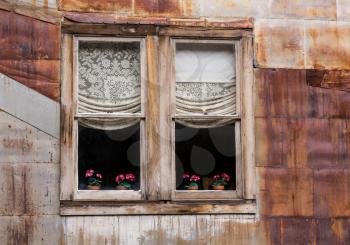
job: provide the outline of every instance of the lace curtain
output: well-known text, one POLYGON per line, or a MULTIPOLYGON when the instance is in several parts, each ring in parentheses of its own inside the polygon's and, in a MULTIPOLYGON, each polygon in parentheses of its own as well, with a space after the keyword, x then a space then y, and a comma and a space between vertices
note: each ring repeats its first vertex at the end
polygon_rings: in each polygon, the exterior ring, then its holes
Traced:
MULTIPOLYGON (((139 43, 106 42, 86 42, 79 42, 78 61, 78 71, 79 75, 78 90, 78 113, 137 113, 141 112, 141 94, 140 71, 140 47, 139 43)), ((121 118, 105 119, 95 118, 80 118, 79 120, 83 125, 91 128, 108 130, 119 129, 131 126, 140 120, 136 118, 129 119, 121 118)))
MULTIPOLYGON (((176 61, 176 115, 236 115, 236 102, 235 63, 234 48, 232 44, 177 44, 176 61)), ((201 128, 216 127, 232 123, 234 120, 230 118, 217 120, 218 119, 203 119, 176 119, 177 122, 186 126, 201 128)))

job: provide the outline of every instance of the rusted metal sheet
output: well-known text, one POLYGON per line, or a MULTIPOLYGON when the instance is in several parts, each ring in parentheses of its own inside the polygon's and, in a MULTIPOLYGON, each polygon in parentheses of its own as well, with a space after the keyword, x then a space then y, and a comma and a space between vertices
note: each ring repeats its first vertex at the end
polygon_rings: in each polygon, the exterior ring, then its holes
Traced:
POLYGON ((260 214, 263 216, 313 216, 313 205, 314 201, 313 192, 313 173, 312 169, 292 168, 259 168, 259 173, 261 181, 259 194, 260 198, 260 214))
POLYGON ((241 17, 257 17, 267 15, 268 8, 268 4, 266 1, 252 0, 243 0, 239 1, 233 0, 191 0, 191 11, 193 16, 199 16, 222 17, 234 17, 232 16, 241 17))
POLYGON ((0 60, 0 72, 30 88, 35 90, 40 93, 58 102, 60 98, 59 71, 60 65, 59 61, 53 60, 0 60))
POLYGON ((349 61, 350 57, 350 51, 349 47, 350 37, 350 24, 346 22, 313 22, 305 22, 305 68, 310 69, 338 69, 343 70, 350 69, 350 65, 349 61))
POLYGON ((309 168, 316 169, 325 168, 342 169, 350 167, 350 150, 349 129, 350 124, 348 119, 320 119, 316 118, 302 119, 292 119, 276 118, 268 119, 258 118, 256 121, 256 160, 258 166, 285 167, 309 168))
POLYGON ((54 0, 47 1, 43 0, 46 5, 41 3, 40 5, 39 1, 35 1, 35 2, 34 6, 31 0, 30 3, 29 3, 22 0, 21 1, 20 3, 16 2, 12 3, 4 0, 0 0, 0 9, 10 11, 21 15, 26 16, 43 21, 55 24, 59 24, 61 21, 62 17, 62 13, 53 9, 56 8, 56 1, 54 0), (50 5, 51 3, 50 8, 49 10, 48 7, 49 3, 50 5))
POLYGON ((156 17, 148 17, 126 16, 117 16, 114 14, 104 13, 106 14, 98 13, 87 13, 67 12, 63 13, 65 19, 76 22, 80 23, 103 24, 126 24, 139 25, 137 24, 146 25, 173 26, 182 26, 205 27, 231 28, 242 29, 253 28, 254 19, 250 18, 229 18, 224 19, 208 18, 178 18, 156 17))
POLYGON ((73 11, 94 12, 103 11, 112 12, 116 11, 120 14, 131 14, 133 9, 133 1, 127 0, 110 1, 110 0, 97 1, 93 0, 58 0, 59 4, 58 3, 59 9, 59 10, 68 11, 73 11))
POLYGON ((350 228, 349 223, 350 225, 349 219, 343 218, 341 219, 317 219, 316 222, 316 244, 322 245, 337 244, 348 244, 350 240, 350 228))
POLYGON ((350 177, 349 170, 337 169, 322 169, 318 170, 315 170, 314 184, 315 194, 315 216, 320 217, 350 217, 350 195, 349 197, 350 189, 350 177))
MULTIPOLYGON (((305 70, 273 69, 255 69, 256 93, 255 117, 267 117, 314 118, 350 118, 350 108, 348 104, 350 101, 350 93, 343 91, 326 89, 310 86, 308 85, 315 85, 315 81, 319 81, 319 76, 314 74, 323 74, 323 71, 305 70)), ((336 84, 340 75, 331 75, 326 78, 329 84, 336 84)), ((341 75, 346 72, 340 72, 341 75)))
POLYGON ((295 20, 261 20, 257 19, 254 30, 255 38, 255 60, 256 66, 263 68, 304 68, 304 27, 303 21, 295 20))
POLYGON ((340 21, 349 21, 350 19, 350 2, 347 0, 338 0, 337 3, 337 20, 340 21))
POLYGON ((60 51, 60 27, 57 25, 46 23, 29 17, 23 16, 10 12, 0 10, 0 46, 2 47, 0 51, 0 60, 23 59, 35 59, 55 60, 59 59, 60 51))
POLYGON ((10 12, 0 10, 0 46, 2 47, 0 51, 0 72, 9 76, 29 87, 34 89, 43 94, 57 101, 59 100, 59 78, 60 38, 60 26, 54 25, 10 12))
MULTIPOLYGON (((294 245, 298 244, 303 245, 310 244, 316 244, 316 224, 314 219, 296 218, 290 218, 288 219, 282 219, 281 224, 281 244, 286 245, 294 245)), ((329 243, 332 244, 334 243, 329 243)))
POLYGON ((148 15, 149 16, 155 16, 159 15, 164 16, 183 16, 184 14, 182 5, 182 1, 176 0, 135 0, 134 4, 135 11, 135 15, 140 16, 148 15))
POLYGON ((308 85, 312 86, 332 89, 332 88, 340 90, 349 91, 350 91, 350 71, 348 70, 307 70, 306 73, 306 80, 308 84, 308 85))
POLYGON ((299 18, 308 19, 317 19, 336 20, 337 10, 337 4, 336 0, 307 0, 309 1, 296 0, 292 1, 288 0, 273 0, 269 2, 269 17, 274 18, 295 18, 295 19, 299 18))
POLYGON ((300 117, 304 118, 310 115, 310 109, 308 95, 308 87, 305 81, 305 71, 303 70, 270 69, 255 69, 256 92, 255 115, 257 117, 292 117, 290 118, 300 117))

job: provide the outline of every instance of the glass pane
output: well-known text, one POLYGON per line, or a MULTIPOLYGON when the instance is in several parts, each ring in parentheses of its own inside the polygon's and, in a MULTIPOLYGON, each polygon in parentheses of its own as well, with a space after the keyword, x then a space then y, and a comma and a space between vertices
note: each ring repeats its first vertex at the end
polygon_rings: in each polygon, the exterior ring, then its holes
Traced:
POLYGON ((178 43, 176 46, 176 114, 199 114, 234 115, 236 112, 236 90, 235 59, 234 44, 193 43, 178 43))
POLYGON ((177 190, 196 189, 197 185, 199 190, 218 190, 222 189, 229 190, 235 190, 236 170, 235 132, 235 125, 229 125, 220 127, 203 129, 186 127, 176 123, 175 131, 176 175, 177 190))
POLYGON ((212 83, 232 83, 235 79, 235 63, 234 44, 205 43, 176 43, 176 82, 189 82, 212 83))
POLYGON ((131 127, 118 130, 97 130, 79 125, 78 148, 79 189, 88 189, 99 188, 103 190, 112 190, 121 189, 140 190, 140 123, 131 127), (102 179, 97 176, 97 173, 101 175, 102 179), (118 182, 120 183, 115 182, 118 175, 118 182))
POLYGON ((141 93, 140 84, 141 80, 140 73, 141 68, 140 61, 140 42, 131 42, 127 43, 121 42, 107 42, 85 41, 79 41, 78 64, 79 81, 78 88, 79 93, 78 102, 78 111, 82 113, 92 113, 96 112, 101 113, 116 112, 133 113, 140 112, 141 108, 141 93))

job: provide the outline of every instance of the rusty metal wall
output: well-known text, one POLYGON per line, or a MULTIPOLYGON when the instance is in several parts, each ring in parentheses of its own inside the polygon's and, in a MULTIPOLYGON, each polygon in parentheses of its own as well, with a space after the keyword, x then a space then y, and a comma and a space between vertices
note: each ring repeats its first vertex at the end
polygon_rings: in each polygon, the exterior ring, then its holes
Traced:
MULTIPOLYGON (((119 16, 205 17, 222 19, 240 17, 254 17, 255 76, 256 160, 258 179, 258 217, 239 215, 99 216, 63 218, 59 216, 59 140, 45 133, 40 129, 0 109, 0 244, 217 244, 350 244, 350 94, 349 90, 350 50, 350 3, 344 0, 274 0, 270 1, 250 0, 152 0, 110 1, 59 0, 27 1, 13 1, 20 5, 30 5, 67 11, 113 13, 119 16)), ((0 10, 0 72, 55 101, 59 101, 59 65, 60 29, 59 25, 36 20, 10 11, 0 10)), ((17 103, 14 95, 13 103, 17 103)))

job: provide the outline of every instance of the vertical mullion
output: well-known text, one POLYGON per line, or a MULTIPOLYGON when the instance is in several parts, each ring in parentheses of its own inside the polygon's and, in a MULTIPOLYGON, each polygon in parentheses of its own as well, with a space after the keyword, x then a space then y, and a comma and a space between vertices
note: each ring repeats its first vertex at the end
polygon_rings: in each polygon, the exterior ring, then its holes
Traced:
POLYGON ((154 36, 147 36, 146 40, 147 54, 147 69, 148 73, 147 88, 148 86, 147 93, 148 105, 146 116, 146 133, 148 145, 147 150, 148 150, 147 163, 147 169, 146 171, 147 179, 145 188, 147 200, 158 200, 160 197, 160 181, 161 179, 159 170, 160 154, 159 148, 160 149, 159 123, 159 117, 160 95, 158 79, 158 37, 154 36))
POLYGON ((73 92, 74 92, 72 80, 74 75, 73 66, 73 55, 74 57, 73 48, 73 36, 68 34, 64 34, 62 42, 62 60, 65 60, 61 64, 61 76, 62 80, 61 87, 61 135, 60 139, 61 147, 61 167, 60 190, 60 200, 71 200, 73 196, 74 190, 74 164, 72 164, 74 160, 74 118, 74 107, 73 92))
POLYGON ((251 37, 243 37, 242 40, 242 76, 244 80, 242 83, 242 108, 244 108, 242 114, 242 149, 244 168, 244 199, 255 199, 256 189, 255 157, 254 116, 254 86, 253 63, 253 42, 251 37))
POLYGON ((160 187, 160 200, 171 200, 172 182, 172 177, 173 173, 171 170, 172 155, 171 140, 172 120, 171 117, 171 87, 170 85, 172 81, 172 74, 173 58, 171 50, 170 40, 170 36, 160 36, 159 39, 159 65, 158 63, 159 75, 160 103, 159 120, 160 153, 161 157, 159 160, 159 165, 161 182, 160 187))

